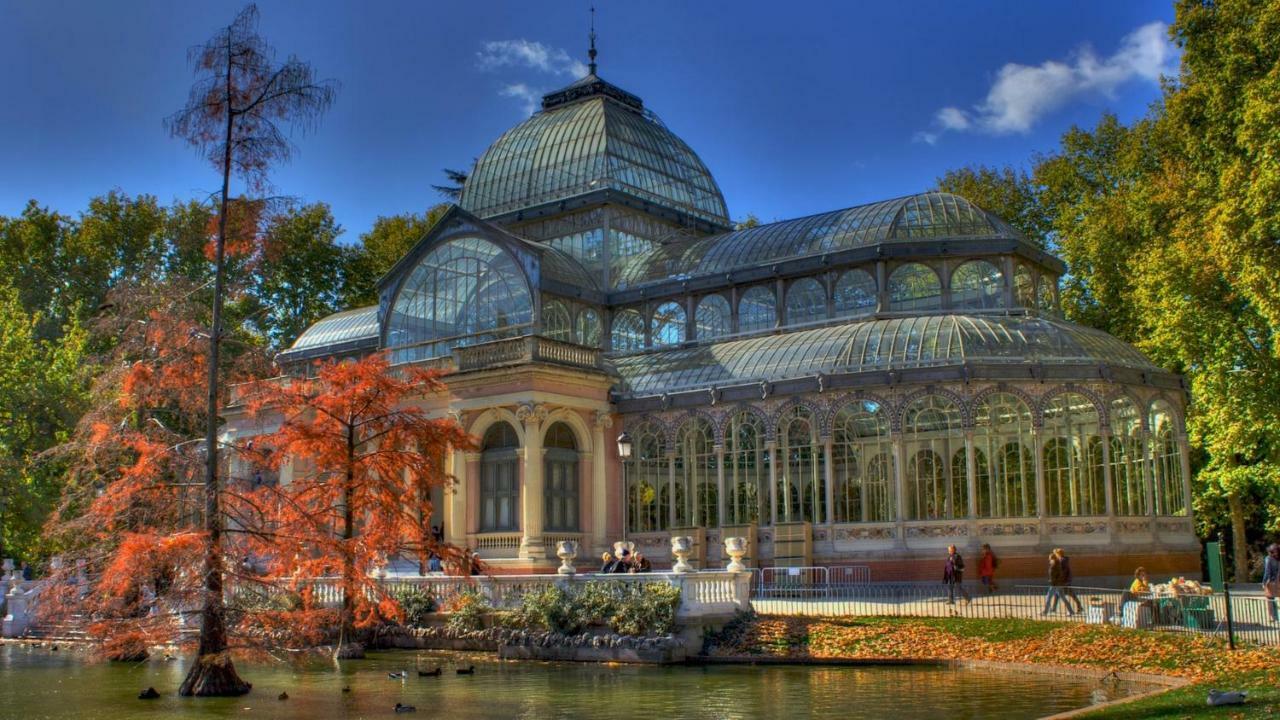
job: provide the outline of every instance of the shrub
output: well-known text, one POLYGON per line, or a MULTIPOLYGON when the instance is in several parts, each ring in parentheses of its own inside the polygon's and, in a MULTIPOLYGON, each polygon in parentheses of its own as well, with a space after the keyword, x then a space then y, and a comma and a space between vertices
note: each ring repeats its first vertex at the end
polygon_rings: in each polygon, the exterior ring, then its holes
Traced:
POLYGON ((493 610, 483 595, 478 589, 473 588, 462 591, 452 604, 451 613, 447 623, 448 629, 456 631, 476 631, 484 628, 484 617, 493 610))
POLYGON ((610 582, 591 581, 578 585, 548 585, 525 593, 519 608, 513 611, 506 622, 513 627, 543 630, 567 634, 580 634, 593 624, 604 624, 617 633, 627 635, 666 635, 674 629, 676 610, 679 604, 679 589, 666 583, 610 582))
POLYGON ((395 588, 390 594, 391 598, 399 605, 404 615, 403 625, 411 627, 420 627, 425 625, 428 615, 436 611, 437 605, 435 598, 423 589, 411 586, 395 588))

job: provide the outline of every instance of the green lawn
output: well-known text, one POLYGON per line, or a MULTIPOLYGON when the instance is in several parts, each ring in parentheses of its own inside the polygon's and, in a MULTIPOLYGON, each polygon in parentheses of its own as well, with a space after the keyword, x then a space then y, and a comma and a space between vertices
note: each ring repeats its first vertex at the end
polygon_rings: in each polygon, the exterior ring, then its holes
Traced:
POLYGON ((1206 684, 1196 684, 1173 690, 1152 697, 1099 710, 1085 715, 1089 720, 1155 720, 1191 718, 1280 718, 1280 678, 1275 670, 1238 675, 1230 679, 1206 684), (1205 703, 1210 688, 1225 690, 1249 690, 1249 698, 1246 705, 1211 707, 1205 703))

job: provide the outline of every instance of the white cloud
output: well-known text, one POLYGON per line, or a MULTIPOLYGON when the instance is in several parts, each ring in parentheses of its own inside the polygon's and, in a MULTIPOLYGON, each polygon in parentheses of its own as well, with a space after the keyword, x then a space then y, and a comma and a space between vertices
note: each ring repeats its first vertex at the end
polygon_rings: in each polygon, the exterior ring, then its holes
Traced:
POLYGON ((934 115, 934 129, 916 133, 914 140, 934 144, 943 131, 976 131, 997 135, 1028 132, 1043 117, 1079 98, 1092 95, 1114 97, 1121 86, 1135 80, 1158 83, 1161 76, 1176 71, 1177 50, 1168 38, 1166 25, 1162 22, 1153 22, 1139 28, 1124 38, 1119 49, 1109 57, 1099 58, 1090 47, 1083 47, 1065 61, 1049 60, 1035 66, 1008 63, 1000 69, 985 99, 968 110, 945 106, 934 115))
POLYGON ((487 41, 477 54, 478 64, 481 70, 493 70, 510 66, 530 68, 537 71, 554 75, 563 75, 575 78, 585 76, 588 70, 585 64, 570 57, 563 49, 546 46, 539 42, 522 39, 487 41))
POLYGON ((523 83, 513 83, 505 86, 499 90, 499 95, 518 99, 522 101, 523 105, 523 111, 528 114, 531 114, 537 110, 541 103, 542 92, 530 87, 523 83))

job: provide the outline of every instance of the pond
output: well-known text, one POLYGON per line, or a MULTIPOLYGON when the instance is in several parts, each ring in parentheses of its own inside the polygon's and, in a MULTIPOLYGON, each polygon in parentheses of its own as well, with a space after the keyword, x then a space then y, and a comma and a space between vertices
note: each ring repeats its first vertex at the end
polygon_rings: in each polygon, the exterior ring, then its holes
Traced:
POLYGON ((33 720, 167 718, 340 718, 347 719, 392 717, 395 703, 416 705, 419 716, 441 716, 459 720, 474 718, 648 718, 740 719, 794 717, 882 718, 891 713, 895 720, 950 718, 1016 719, 1041 717, 1147 689, 1140 686, 1103 686, 1092 678, 923 666, 620 666, 496 661, 491 657, 403 651, 374 653, 360 661, 257 664, 240 664, 241 674, 255 684, 251 695, 228 699, 183 699, 174 694, 185 673, 184 662, 158 660, 136 664, 86 662, 78 654, 9 643, 0 648, 0 716, 33 720), (138 691, 154 685, 163 697, 149 702, 136 699, 138 691), (417 668, 445 667, 441 677, 417 677, 417 668), (454 667, 475 664, 475 675, 456 675, 454 667), (405 680, 388 679, 389 671, 408 670, 405 680), (290 699, 277 699, 286 690, 290 699))

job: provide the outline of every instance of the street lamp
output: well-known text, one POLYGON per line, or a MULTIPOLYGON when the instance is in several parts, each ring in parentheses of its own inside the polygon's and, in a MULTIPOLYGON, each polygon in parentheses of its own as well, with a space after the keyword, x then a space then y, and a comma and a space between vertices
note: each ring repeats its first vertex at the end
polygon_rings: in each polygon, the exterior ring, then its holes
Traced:
POLYGON ((627 463, 632 455, 633 445, 631 436, 624 430, 617 438, 617 445, 618 455, 622 465, 622 483, 621 502, 622 514, 621 520, 622 526, 622 540, 626 541, 627 523, 627 506, 629 489, 627 484, 626 473, 627 463))

